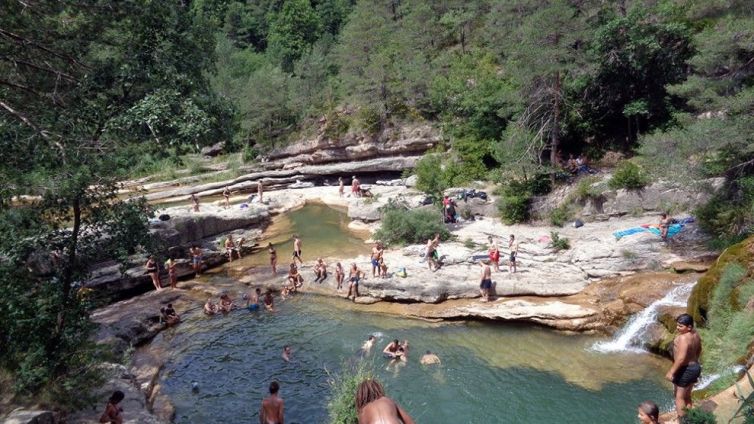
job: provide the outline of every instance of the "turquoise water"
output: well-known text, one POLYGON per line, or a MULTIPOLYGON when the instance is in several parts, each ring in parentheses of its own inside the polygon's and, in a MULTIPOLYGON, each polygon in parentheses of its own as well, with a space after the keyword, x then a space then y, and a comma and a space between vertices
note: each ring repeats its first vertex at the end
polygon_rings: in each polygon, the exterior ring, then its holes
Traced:
POLYGON ((389 395, 406 408, 418 423, 635 423, 635 406, 646 398, 668 405, 671 389, 661 378, 668 363, 646 355, 607 355, 590 352, 587 347, 596 340, 591 337, 561 334, 538 327, 476 323, 437 324, 384 315, 360 313, 344 301, 308 295, 299 295, 278 304, 275 313, 253 313, 243 310, 216 317, 195 316, 166 334, 173 353, 161 377, 163 390, 176 404, 176 423, 224 423, 257 422, 259 402, 266 394, 269 382, 276 378, 281 384, 281 394, 286 403, 286 423, 327 423, 328 372, 337 372, 345 361, 354 360, 361 344, 369 334, 378 334, 378 344, 366 360, 374 366, 389 395), (411 345, 408 364, 402 368, 387 367, 389 362, 381 357, 380 350, 393 338, 408 339, 411 345), (443 361, 441 366, 426 367, 419 364, 419 358, 426 349, 436 352, 443 361), (285 343, 293 346, 295 361, 286 364, 279 355, 285 343), (199 383, 199 392, 191 392, 191 382, 199 383))
MULTIPOLYGON (((670 362, 647 354, 599 354, 588 349, 598 339, 581 335, 567 335, 533 326, 487 323, 434 323, 359 311, 359 306, 341 299, 300 294, 283 302, 276 298, 275 313, 235 311, 227 316, 188 315, 182 325, 162 333, 172 353, 160 378, 163 391, 175 402, 177 423, 257 423, 259 404, 273 378, 281 382, 281 395, 286 401, 286 423, 318 424, 328 422, 326 407, 331 373, 337 373, 345 363, 356 361, 358 349, 369 334, 378 334, 378 342, 371 354, 364 359, 373 367, 389 396, 397 400, 419 423, 439 424, 474 423, 634 423, 636 405, 649 398, 661 405, 670 405, 672 388, 662 378, 670 362), (393 338, 408 339, 411 345, 408 365, 390 368, 379 352, 393 338), (422 353, 430 348, 444 361, 441 366, 424 367, 418 363, 422 353), (294 362, 286 363, 280 357, 283 345, 293 346, 294 362), (192 382, 198 383, 199 391, 192 392, 192 382)), ((310 262, 317 256, 352 256, 369 251, 362 240, 345 231, 348 221, 344 214, 322 205, 311 205, 276 219, 266 233, 267 239, 276 241, 282 270, 289 260, 293 233, 301 234, 305 261, 310 262)), ((232 264, 263 265, 259 270, 267 271, 268 254, 264 251, 232 264)), ((229 278, 222 271, 202 278, 229 278)))

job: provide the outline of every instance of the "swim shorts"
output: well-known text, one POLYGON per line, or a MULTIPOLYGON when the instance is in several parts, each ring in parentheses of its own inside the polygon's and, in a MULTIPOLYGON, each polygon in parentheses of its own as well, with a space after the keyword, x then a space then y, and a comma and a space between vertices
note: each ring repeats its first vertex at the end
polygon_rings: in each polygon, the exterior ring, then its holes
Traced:
POLYGON ((192 259, 192 263, 195 265, 199 265, 201 263, 202 257, 200 256, 193 256, 192 259))
POLYGON ((516 252, 511 252, 509 258, 510 262, 516 262, 516 252))
POLYGON ((375 259, 371 259, 371 263, 373 267, 378 267, 379 265, 379 261, 375 259))
POLYGON ((481 281, 480 288, 485 289, 490 289, 492 285, 492 281, 489 279, 485 279, 481 281))
POLYGON ((251 311, 257 311, 259 308, 259 304, 250 304, 248 308, 250 312, 251 311))
POLYGON ((680 387, 687 387, 697 382, 700 376, 702 371, 701 366, 697 363, 692 363, 684 366, 680 367, 673 377, 673 384, 680 387))
POLYGON ((489 257, 491 261, 496 263, 499 261, 499 257, 500 257, 499 251, 492 251, 494 252, 490 252, 489 257))
POLYGON ((301 250, 295 251, 294 249, 293 256, 294 258, 298 257, 299 259, 301 256, 302 251, 301 250))
POLYGON ((357 277, 351 277, 349 281, 353 284, 353 285, 358 286, 359 282, 359 278, 357 277))

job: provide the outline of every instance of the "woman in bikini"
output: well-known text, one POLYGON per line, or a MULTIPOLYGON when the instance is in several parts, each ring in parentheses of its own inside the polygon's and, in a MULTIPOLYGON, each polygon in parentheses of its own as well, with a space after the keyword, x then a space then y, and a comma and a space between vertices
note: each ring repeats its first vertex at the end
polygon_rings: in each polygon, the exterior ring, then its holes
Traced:
POLYGON ((336 281, 337 285, 336 290, 340 290, 342 287, 345 275, 344 276, 344 271, 342 266, 340 262, 337 262, 335 267, 336 281))
POLYGON ((156 262, 153 255, 150 255, 145 265, 146 271, 151 278, 156 290, 162 290, 159 274, 159 270, 156 262))
POLYGON ((166 261, 165 265, 168 271, 169 281, 171 288, 175 289, 177 282, 177 271, 176 267, 177 265, 176 261, 170 258, 166 261))

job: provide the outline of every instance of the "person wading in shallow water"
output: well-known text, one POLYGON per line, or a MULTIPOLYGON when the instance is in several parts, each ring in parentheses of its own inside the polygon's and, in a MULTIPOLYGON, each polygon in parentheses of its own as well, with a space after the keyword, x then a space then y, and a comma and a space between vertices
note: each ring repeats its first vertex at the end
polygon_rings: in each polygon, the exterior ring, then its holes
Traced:
POLYGON ((637 416, 639 420, 642 424, 659 424, 659 409, 657 405, 653 402, 648 400, 642 403, 638 406, 638 412, 637 416))
POLYGON ((674 361, 665 378, 673 382, 676 411, 682 423, 687 409, 692 407, 691 395, 694 383, 698 381, 702 371, 699 361, 702 351, 701 338, 694 328, 693 318, 688 314, 680 314, 676 320, 676 329, 678 333, 673 344, 673 353, 674 361))
POLYGON ((260 424, 284 424, 284 400, 278 396, 279 389, 280 387, 278 381, 274 381, 270 383, 269 389, 270 395, 262 401, 259 417, 260 424))
POLYGON ((383 388, 377 380, 368 379, 361 382, 357 388, 356 397, 356 407, 358 414, 358 424, 415 424, 410 415, 391 399, 385 396, 383 388))

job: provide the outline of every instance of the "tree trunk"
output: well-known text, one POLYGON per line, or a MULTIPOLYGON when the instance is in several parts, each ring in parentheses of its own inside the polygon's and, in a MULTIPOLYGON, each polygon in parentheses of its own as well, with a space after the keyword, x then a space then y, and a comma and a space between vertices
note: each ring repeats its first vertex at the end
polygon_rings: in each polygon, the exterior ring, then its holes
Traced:
POLYGON ((560 73, 558 70, 555 75, 555 95, 553 107, 553 128, 551 132, 551 149, 550 158, 551 166, 557 165, 559 156, 559 121, 561 104, 560 106, 561 88, 561 78, 560 73))
POLYGON ((78 240, 81 224, 81 195, 76 195, 73 201, 73 226, 69 246, 67 262, 65 265, 61 283, 62 296, 60 310, 57 317, 57 324, 53 335, 52 346, 55 346, 61 335, 65 326, 65 316, 70 299, 73 280, 74 269, 76 268, 78 240))

